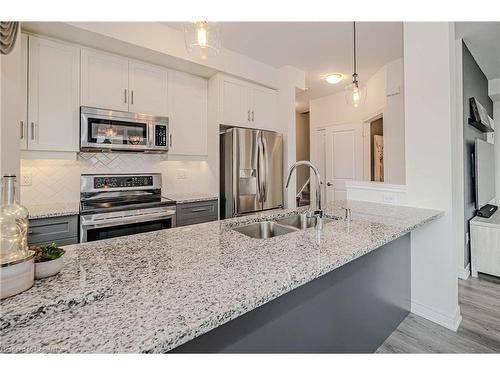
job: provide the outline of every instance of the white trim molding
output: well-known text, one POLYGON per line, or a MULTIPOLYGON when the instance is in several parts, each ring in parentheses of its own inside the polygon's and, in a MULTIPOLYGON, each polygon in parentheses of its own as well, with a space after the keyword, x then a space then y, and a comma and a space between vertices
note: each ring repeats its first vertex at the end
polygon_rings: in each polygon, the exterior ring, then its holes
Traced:
POLYGON ((468 263, 466 267, 462 268, 459 268, 459 271, 458 276, 460 279, 467 280, 470 276, 471 273, 470 268, 470 263, 468 263))
POLYGON ((376 191, 387 192, 406 193, 407 189, 406 185, 388 184, 383 182, 365 181, 346 181, 346 187, 347 189, 351 188, 355 189, 372 190, 376 191))
POLYGON ((455 332, 457 331, 460 325, 462 318, 460 311, 460 307, 458 305, 453 316, 449 316, 441 312, 413 300, 411 302, 411 312, 417 315, 440 325, 455 332))

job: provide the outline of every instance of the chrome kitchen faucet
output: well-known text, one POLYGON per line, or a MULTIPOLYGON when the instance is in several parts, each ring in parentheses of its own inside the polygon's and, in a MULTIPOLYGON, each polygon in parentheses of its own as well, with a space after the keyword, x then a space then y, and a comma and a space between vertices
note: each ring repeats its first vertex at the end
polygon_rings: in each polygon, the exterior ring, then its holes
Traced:
POLYGON ((316 224, 316 229, 322 229, 322 225, 323 211, 321 199, 321 178, 319 170, 314 164, 309 161, 303 160, 295 162, 289 169, 286 185, 288 189, 291 178, 293 171, 298 167, 303 165, 308 167, 312 169, 315 175, 316 181, 316 208, 307 217, 317 217, 316 224))

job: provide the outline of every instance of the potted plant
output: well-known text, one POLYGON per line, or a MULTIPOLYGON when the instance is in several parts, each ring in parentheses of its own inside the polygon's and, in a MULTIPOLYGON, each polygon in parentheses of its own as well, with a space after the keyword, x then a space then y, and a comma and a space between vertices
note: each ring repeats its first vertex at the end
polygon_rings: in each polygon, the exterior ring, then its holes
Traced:
POLYGON ((35 279, 39 279, 55 275, 62 269, 63 265, 62 256, 65 252, 62 248, 56 247, 58 246, 54 243, 42 246, 33 246, 32 249, 35 253, 35 279))

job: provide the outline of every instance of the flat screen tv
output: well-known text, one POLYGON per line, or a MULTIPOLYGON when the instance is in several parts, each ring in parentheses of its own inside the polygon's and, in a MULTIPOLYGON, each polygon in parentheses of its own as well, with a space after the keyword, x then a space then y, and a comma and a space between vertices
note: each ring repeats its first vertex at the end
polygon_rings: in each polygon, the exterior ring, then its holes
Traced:
POLYGON ((476 209, 478 210, 491 202, 495 197, 495 173, 494 150, 494 145, 477 138, 475 141, 475 181, 476 209))

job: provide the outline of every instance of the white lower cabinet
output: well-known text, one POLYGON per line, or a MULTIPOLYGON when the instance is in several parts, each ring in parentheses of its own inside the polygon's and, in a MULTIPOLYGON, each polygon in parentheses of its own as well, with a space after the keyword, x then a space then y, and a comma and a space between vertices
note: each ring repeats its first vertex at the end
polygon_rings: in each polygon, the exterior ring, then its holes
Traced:
POLYGON ((203 78, 177 71, 169 71, 169 127, 171 135, 171 146, 169 152, 172 155, 203 156, 207 155, 207 80, 203 78))
POLYGON ((30 35, 29 40, 28 105, 28 127, 27 131, 28 141, 28 150, 43 151, 78 151, 79 135, 80 49, 74 46, 30 35))

